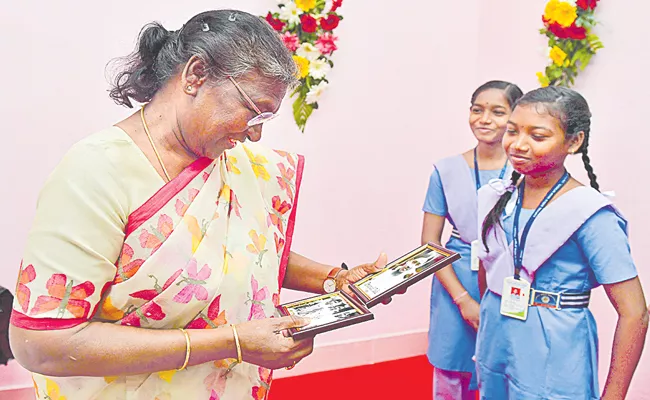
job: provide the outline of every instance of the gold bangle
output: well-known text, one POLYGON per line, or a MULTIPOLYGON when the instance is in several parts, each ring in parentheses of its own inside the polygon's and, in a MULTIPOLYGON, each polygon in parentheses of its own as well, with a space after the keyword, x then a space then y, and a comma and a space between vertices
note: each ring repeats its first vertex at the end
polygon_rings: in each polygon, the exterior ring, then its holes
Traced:
POLYGON ((190 338, 188 333, 185 329, 181 328, 180 329, 180 330, 184 335, 186 343, 186 352, 184 361, 183 365, 176 371, 180 371, 186 369, 187 365, 188 365, 191 351, 191 347, 190 338))
POLYGON ((238 364, 242 363, 242 353, 238 334, 236 328, 234 324, 231 324, 231 328, 232 328, 235 341, 235 343, 237 351, 237 362, 238 364))

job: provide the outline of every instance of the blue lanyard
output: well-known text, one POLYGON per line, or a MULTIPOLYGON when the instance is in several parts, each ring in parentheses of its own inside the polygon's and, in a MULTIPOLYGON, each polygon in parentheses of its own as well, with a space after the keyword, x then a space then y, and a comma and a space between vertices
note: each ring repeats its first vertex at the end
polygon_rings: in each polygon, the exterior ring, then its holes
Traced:
MULTIPOLYGON (((474 168, 476 184, 476 190, 478 191, 481 187, 480 177, 479 172, 477 157, 477 149, 475 146, 474 151, 474 168)), ((508 162, 507 158, 506 157, 506 161, 500 173, 499 178, 499 179, 503 179, 507 170, 508 162)))
POLYGON ((513 224, 513 252, 515 272, 514 274, 515 280, 520 278, 519 274, 522 267, 524 249, 529 231, 534 221, 549 202, 562 188, 568 181, 570 177, 569 173, 566 170, 564 174, 560 179, 551 189, 546 195, 530 217, 522 233, 521 242, 521 246, 519 240, 519 219, 524 197, 524 181, 520 186, 519 195, 517 199, 516 208, 513 224))

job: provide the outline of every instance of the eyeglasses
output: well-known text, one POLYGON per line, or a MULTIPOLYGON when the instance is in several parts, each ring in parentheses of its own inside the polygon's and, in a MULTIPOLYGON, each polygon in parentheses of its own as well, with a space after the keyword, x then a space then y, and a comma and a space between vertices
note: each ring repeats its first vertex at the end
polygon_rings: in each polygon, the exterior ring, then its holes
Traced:
POLYGON ((251 107, 258 115, 253 118, 247 122, 247 126, 251 127, 265 123, 277 117, 279 115, 272 112, 261 112, 261 111, 244 91, 236 81, 230 76, 227 76, 230 80, 251 107))

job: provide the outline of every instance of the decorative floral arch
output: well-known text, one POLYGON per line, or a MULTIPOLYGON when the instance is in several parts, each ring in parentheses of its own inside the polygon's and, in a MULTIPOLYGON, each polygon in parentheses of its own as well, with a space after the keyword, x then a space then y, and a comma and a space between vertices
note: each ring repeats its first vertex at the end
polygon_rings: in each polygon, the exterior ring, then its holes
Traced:
POLYGON ((337 50, 336 42, 338 38, 332 33, 343 18, 337 11, 341 6, 343 0, 278 0, 278 11, 271 11, 264 17, 267 21, 281 36, 288 49, 294 53, 293 57, 299 68, 300 83, 290 96, 295 97, 293 108, 294 120, 303 133, 307 122, 314 109, 319 109, 318 101, 329 84, 326 76, 334 65, 331 59, 332 54, 337 50))
POLYGON ((537 76, 541 86, 555 85, 568 87, 574 84, 577 76, 589 63, 592 57, 603 46, 598 37, 591 31, 597 23, 594 17, 594 12, 597 6, 598 0, 549 0, 546 5, 543 17, 544 28, 539 31, 548 38, 548 54, 550 61, 544 72, 538 72, 537 76))

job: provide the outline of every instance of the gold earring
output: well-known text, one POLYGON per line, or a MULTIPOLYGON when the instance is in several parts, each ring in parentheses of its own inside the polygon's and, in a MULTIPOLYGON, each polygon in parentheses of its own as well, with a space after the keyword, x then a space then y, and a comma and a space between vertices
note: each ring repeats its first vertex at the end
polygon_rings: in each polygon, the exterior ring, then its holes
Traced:
POLYGON ((192 86, 190 85, 189 84, 186 88, 187 91, 192 91, 192 86))

